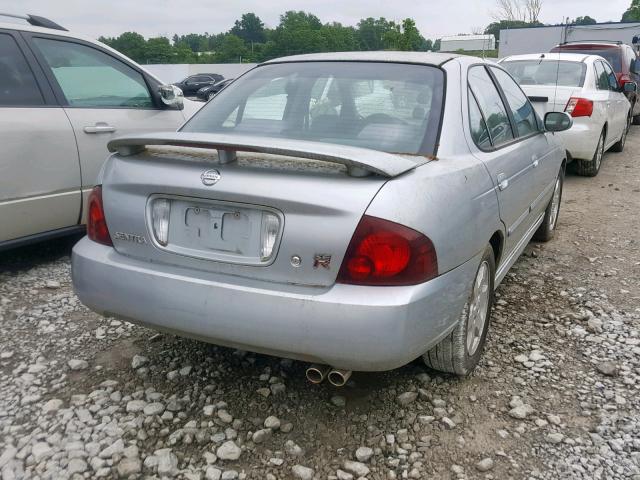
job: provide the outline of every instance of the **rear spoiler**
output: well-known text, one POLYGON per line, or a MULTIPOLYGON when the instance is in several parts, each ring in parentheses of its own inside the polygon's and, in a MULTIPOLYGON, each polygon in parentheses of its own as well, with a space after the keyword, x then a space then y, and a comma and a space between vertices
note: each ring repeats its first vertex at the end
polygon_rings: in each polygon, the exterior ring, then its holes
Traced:
POLYGON ((335 163, 345 165, 350 176, 366 176, 372 173, 387 177, 396 177, 429 162, 430 158, 426 156, 416 156, 388 153, 369 149, 333 144, 289 139, 227 134, 170 132, 164 133, 133 135, 113 139, 108 144, 109 152, 116 152, 121 156, 129 156, 137 154, 145 150, 147 146, 162 145, 209 149, 217 149, 220 163, 230 163, 236 160, 236 152, 252 152, 287 156, 335 163))

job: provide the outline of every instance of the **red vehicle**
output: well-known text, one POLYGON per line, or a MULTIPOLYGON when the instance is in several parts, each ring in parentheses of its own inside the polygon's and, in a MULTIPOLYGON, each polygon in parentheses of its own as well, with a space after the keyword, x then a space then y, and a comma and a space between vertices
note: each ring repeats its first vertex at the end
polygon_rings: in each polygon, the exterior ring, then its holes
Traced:
MULTIPOLYGON (((640 63, 637 64, 637 55, 634 49, 630 46, 619 41, 578 41, 574 42, 568 42, 558 45, 551 50, 551 52, 574 53, 594 55, 598 55, 606 59, 612 67, 616 75, 621 91, 623 91, 625 83, 634 82, 640 85, 640 63)), ((640 104, 637 91, 624 92, 632 105, 633 119, 633 124, 640 124, 640 104)))

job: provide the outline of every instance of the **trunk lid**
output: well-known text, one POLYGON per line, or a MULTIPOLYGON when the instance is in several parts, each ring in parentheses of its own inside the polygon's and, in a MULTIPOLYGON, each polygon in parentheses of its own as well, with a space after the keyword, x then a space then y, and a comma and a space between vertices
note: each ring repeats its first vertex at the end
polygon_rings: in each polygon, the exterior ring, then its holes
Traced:
POLYGON ((522 88, 531 101, 534 108, 540 117, 544 118, 545 114, 552 111, 559 112, 564 112, 568 101, 573 96, 580 96, 582 89, 581 87, 556 86, 540 85, 522 85, 522 88))
MULTIPOLYGON (((164 141, 157 137, 153 140, 122 142, 110 145, 110 149, 120 151, 110 157, 103 171, 103 200, 107 222, 115 248, 119 253, 147 261, 191 269, 281 283, 321 286, 333 285, 353 232, 370 202, 388 179, 380 174, 357 177, 346 173, 354 164, 348 159, 342 164, 345 153, 326 162, 307 158, 241 151, 240 141, 223 148, 219 142, 207 143, 215 150, 172 145, 141 149, 136 143, 145 145, 149 142, 194 145, 194 138, 164 141), (167 244, 163 246, 154 230, 153 210, 157 200, 169 203, 167 244), (272 254, 265 259, 261 256, 266 220, 272 227, 272 254)), ((309 156, 318 149, 299 145, 283 152, 309 156)), ((383 153, 376 158, 392 161, 396 156, 383 153)), ((370 168, 367 164, 358 163, 358 170, 370 168)), ((260 150, 254 139, 251 149, 260 150)))

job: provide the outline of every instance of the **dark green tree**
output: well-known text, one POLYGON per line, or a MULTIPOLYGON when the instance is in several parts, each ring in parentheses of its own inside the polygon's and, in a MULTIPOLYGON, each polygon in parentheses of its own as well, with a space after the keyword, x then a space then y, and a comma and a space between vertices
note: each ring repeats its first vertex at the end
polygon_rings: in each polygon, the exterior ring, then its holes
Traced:
POLYGON ((126 32, 114 38, 110 38, 100 37, 98 40, 113 48, 137 62, 144 62, 146 58, 146 45, 147 43, 143 36, 135 32, 126 32))
POLYGON ((412 51, 424 51, 426 46, 426 41, 421 35, 415 24, 414 20, 408 18, 403 21, 402 25, 398 25, 393 22, 390 23, 391 28, 385 33, 383 39, 385 49, 393 50, 412 51))
POLYGON ((145 63, 157 63, 159 64, 168 63, 175 61, 173 48, 168 38, 164 37, 157 37, 155 38, 151 38, 147 41, 145 49, 145 63))
POLYGON ((597 23, 597 21, 593 18, 587 15, 588 16, 580 16, 575 19, 569 23, 576 25, 592 25, 597 23))
POLYGON ((266 38, 264 25, 260 18, 253 13, 247 13, 242 15, 241 19, 235 21, 235 25, 230 31, 230 33, 242 39, 246 42, 261 43, 265 42, 266 38))
POLYGON ((385 47, 384 38, 386 34, 395 28, 395 22, 389 21, 382 17, 377 19, 370 17, 369 18, 363 19, 357 24, 356 34, 359 44, 361 50, 383 50, 385 47))
POLYGON ((503 30, 519 28, 524 28, 542 25, 540 22, 529 22, 518 20, 503 20, 491 23, 485 30, 484 34, 493 34, 498 42, 500 38, 500 30, 503 30))
POLYGON ((327 42, 325 37, 322 32, 322 25, 319 19, 314 15, 301 11, 289 11, 280 16, 280 23, 276 29, 272 32, 263 52, 263 58, 272 58, 280 56, 307 53, 320 52, 327 51, 327 42))
POLYGON ((625 11, 622 17, 622 22, 629 22, 640 21, 640 0, 632 0, 630 7, 625 11))
POLYGON ((239 37, 233 34, 229 34, 225 36, 220 47, 215 56, 217 62, 224 63, 235 63, 247 60, 248 50, 244 41, 239 37))
POLYGON ((356 37, 356 30, 352 27, 346 27, 338 23, 322 25, 320 32, 324 38, 326 48, 330 51, 351 51, 358 50, 358 43, 356 37))

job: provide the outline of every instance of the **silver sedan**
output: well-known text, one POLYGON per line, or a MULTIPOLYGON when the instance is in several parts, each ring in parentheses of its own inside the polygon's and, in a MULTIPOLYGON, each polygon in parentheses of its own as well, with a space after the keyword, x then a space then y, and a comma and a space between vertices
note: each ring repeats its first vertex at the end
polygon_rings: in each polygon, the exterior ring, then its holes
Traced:
POLYGON ((313 362, 308 378, 343 385, 352 370, 375 371, 394 369, 420 357, 433 369, 467 376, 477 365, 485 345, 494 291, 532 237, 545 242, 553 237, 559 212, 566 156, 554 133, 571 127, 571 117, 554 111, 541 120, 515 81, 501 67, 476 58, 441 54, 391 52, 304 55, 273 60, 256 67, 223 90, 176 133, 157 133, 115 139, 90 200, 88 234, 73 250, 73 282, 79 298, 93 310, 161 330, 221 345, 313 362))

